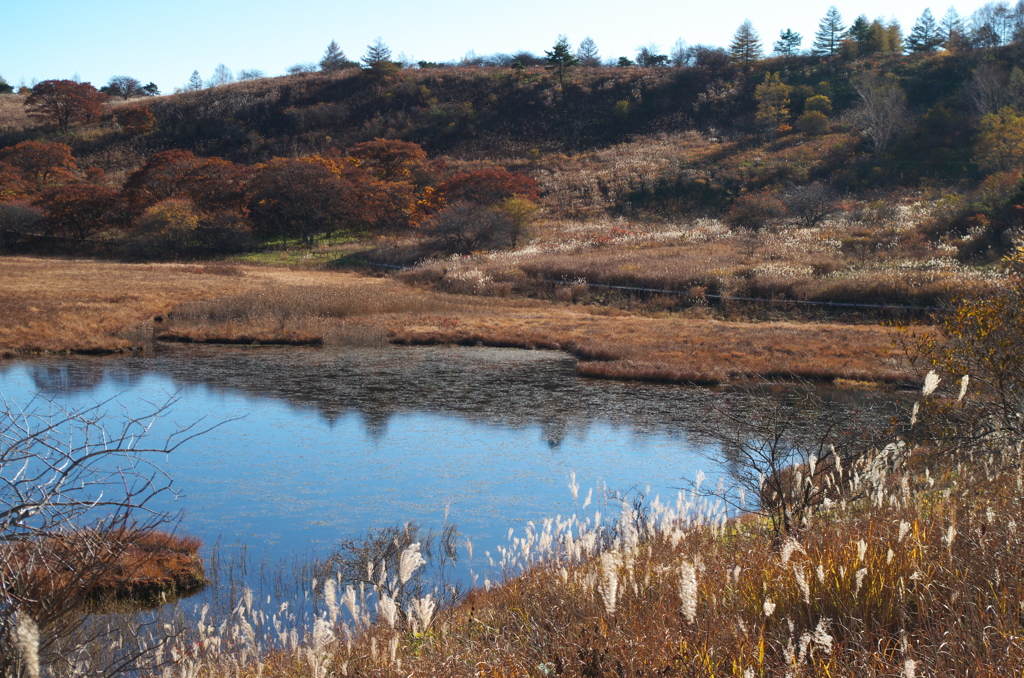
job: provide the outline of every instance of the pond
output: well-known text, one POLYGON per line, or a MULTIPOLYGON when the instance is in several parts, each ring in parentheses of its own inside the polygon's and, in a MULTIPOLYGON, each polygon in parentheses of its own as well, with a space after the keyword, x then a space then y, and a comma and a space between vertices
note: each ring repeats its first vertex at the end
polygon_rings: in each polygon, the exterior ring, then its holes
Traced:
POLYGON ((162 508, 183 512, 181 528, 210 544, 240 544, 273 560, 301 554, 323 556, 342 539, 355 537, 370 529, 412 521, 428 527, 454 522, 480 555, 506 543, 509 528, 521 533, 526 522, 581 512, 590 488, 597 488, 589 513, 600 505, 601 488, 623 492, 636 488, 671 503, 686 480, 710 464, 685 434, 687 421, 697 416, 695 391, 689 388, 588 380, 575 376, 575 360, 561 353, 488 348, 408 347, 337 349, 160 345, 153 354, 122 357, 48 357, 0 364, 0 395, 20 405, 39 395, 69 409, 104 402, 113 423, 122 412, 142 412, 173 397, 171 409, 153 425, 151 441, 159 441, 182 426, 215 427, 158 462, 174 480, 180 498, 162 508), (568 487, 573 472, 581 489, 575 501, 568 487))

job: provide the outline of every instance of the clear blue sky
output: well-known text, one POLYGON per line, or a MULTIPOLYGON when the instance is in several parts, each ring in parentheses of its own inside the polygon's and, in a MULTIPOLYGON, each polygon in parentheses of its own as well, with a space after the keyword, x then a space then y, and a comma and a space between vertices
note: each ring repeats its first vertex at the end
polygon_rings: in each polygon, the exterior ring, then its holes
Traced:
MULTIPOLYGON (((740 23, 749 17, 768 50, 782 28, 792 28, 804 36, 804 48, 809 47, 816 25, 831 3, 800 0, 785 4, 751 0, 709 1, 654 0, 634 4, 617 0, 515 0, 503 3, 464 0, 355 2, 351 0, 175 0, 0 0, 3 31, 0 35, 0 73, 10 84, 76 76, 99 87, 113 75, 128 75, 145 82, 154 81, 165 93, 183 85, 195 68, 205 80, 221 62, 234 71, 257 68, 269 75, 281 75, 290 64, 319 61, 327 44, 334 38, 351 59, 358 59, 378 35, 398 54, 413 60, 445 61, 460 58, 473 49, 478 55, 525 49, 541 55, 564 32, 574 45, 590 34, 604 57, 633 56, 639 46, 654 42, 666 54, 679 37, 688 43, 726 46, 740 23)), ((899 19, 906 33, 928 4, 918 0, 835 2, 847 24, 857 15, 899 19)), ((983 3, 956 6, 964 17, 983 3)), ((932 13, 940 20, 949 5, 932 6, 932 13)))

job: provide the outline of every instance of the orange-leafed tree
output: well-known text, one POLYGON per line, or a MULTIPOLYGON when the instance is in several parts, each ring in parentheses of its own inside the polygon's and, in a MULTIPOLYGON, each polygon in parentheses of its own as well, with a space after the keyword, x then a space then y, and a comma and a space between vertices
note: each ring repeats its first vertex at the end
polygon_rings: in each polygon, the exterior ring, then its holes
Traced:
POLYGON ((7 162, 0 161, 0 202, 4 202, 23 197, 30 192, 31 187, 28 181, 26 181, 20 169, 7 162))
POLYGON ((62 133, 67 133, 71 124, 78 122, 87 122, 98 118, 103 104, 108 99, 107 95, 99 91, 89 83, 81 83, 70 80, 46 80, 35 85, 25 103, 29 115, 45 120, 57 125, 62 133))
POLYGON ((366 168, 376 179, 390 182, 411 180, 415 172, 421 168, 426 157, 426 153, 422 147, 412 142, 377 138, 356 145, 349 149, 349 156, 354 159, 358 166, 366 168))
POLYGON ((0 151, 0 159, 18 169, 24 178, 33 184, 36 190, 40 190, 47 185, 69 180, 76 166, 72 150, 67 144, 43 141, 24 141, 0 151))
POLYGON ((138 135, 150 132, 156 126, 156 118, 150 109, 144 106, 133 106, 119 109, 115 114, 115 118, 120 126, 130 135, 138 135))
POLYGON ((117 191, 108 187, 82 183, 70 183, 50 189, 41 196, 37 203, 44 211, 48 231, 52 234, 82 242, 115 220, 114 209, 118 195, 117 191))

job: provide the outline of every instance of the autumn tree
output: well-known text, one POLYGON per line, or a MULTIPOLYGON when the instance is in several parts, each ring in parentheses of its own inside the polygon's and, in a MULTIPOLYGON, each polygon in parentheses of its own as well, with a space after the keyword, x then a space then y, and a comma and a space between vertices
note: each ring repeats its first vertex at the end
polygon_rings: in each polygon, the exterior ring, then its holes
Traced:
POLYGON ((457 174, 438 186, 436 191, 446 203, 469 202, 481 205, 493 205, 517 195, 534 201, 538 197, 539 187, 536 181, 526 175, 501 169, 491 169, 457 174))
POLYGON ((107 96, 97 90, 89 83, 80 83, 69 80, 44 80, 33 87, 25 105, 30 116, 42 119, 57 125, 62 133, 67 133, 71 124, 78 122, 88 122, 99 117, 102 104, 107 100, 107 96))
POLYGON ((839 52, 846 30, 840 13, 834 5, 829 7, 825 16, 820 20, 811 51, 818 56, 834 56, 839 52))
POLYGON ((426 153, 421 146, 412 142, 377 138, 356 145, 349 149, 348 153, 358 166, 366 168, 376 179, 390 182, 409 181, 413 178, 413 174, 421 168, 426 157, 426 153))
POLYGON ((152 155, 144 166, 128 177, 122 194, 131 215, 137 215, 153 204, 173 197, 187 199, 209 212, 222 211, 240 212, 244 208, 246 199, 244 184, 248 171, 245 167, 220 158, 199 158, 187 150, 171 150, 152 155))
POLYGON ((976 156, 979 167, 988 171, 1024 170, 1024 116, 1007 107, 996 113, 987 115, 979 122, 979 136, 976 148, 976 156))
POLYGON ((792 56, 798 54, 802 39, 801 35, 788 28, 780 32, 779 40, 773 43, 773 51, 780 56, 792 56))
POLYGON ((577 49, 576 58, 580 66, 587 67, 595 67, 600 65, 600 54, 595 41, 589 35, 582 40, 577 49))
POLYGON ((915 53, 931 52, 942 46, 944 41, 941 30, 930 10, 926 8, 913 27, 906 41, 908 50, 915 53))
POLYGON ((17 168, 23 177, 33 185, 37 191, 48 185, 71 179, 73 170, 77 169, 71 148, 67 144, 43 141, 25 141, 0 151, 0 159, 17 168))
POLYGON ((778 133, 789 118, 790 93, 792 88, 781 81, 779 72, 773 73, 769 72, 762 83, 758 84, 755 90, 755 99, 757 103, 756 121, 760 129, 772 136, 778 133))
POLYGON ((112 212, 119 192, 111 188, 82 183, 69 183, 51 189, 43 194, 37 203, 44 211, 47 228, 50 233, 71 239, 81 243, 110 223, 113 217, 112 212))
POLYGON ((295 159, 277 158, 255 167, 249 185, 248 204, 252 221, 266 236, 275 233, 283 237, 295 237, 307 245, 312 245, 317 235, 342 230, 350 231, 365 227, 372 218, 362 209, 366 204, 361 199, 358 172, 345 162, 317 156, 295 159))
POLYGON ((730 45, 729 54, 731 60, 743 66, 748 66, 764 58, 764 54, 760 38, 749 19, 743 22, 737 30, 730 45))
POLYGON ((560 35, 552 49, 545 51, 545 68, 556 73, 560 84, 563 83, 564 76, 568 71, 580 62, 572 53, 568 38, 564 35, 560 35))
POLYGON ((24 177, 19 168, 7 162, 0 160, 0 203, 11 200, 23 197, 32 191, 33 186, 24 177))

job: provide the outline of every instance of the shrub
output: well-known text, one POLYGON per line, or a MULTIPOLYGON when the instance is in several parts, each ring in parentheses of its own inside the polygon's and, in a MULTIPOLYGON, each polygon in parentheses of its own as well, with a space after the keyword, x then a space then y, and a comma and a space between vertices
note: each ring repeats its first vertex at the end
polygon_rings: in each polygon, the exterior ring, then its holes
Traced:
POLYGON ((826 116, 831 115, 833 108, 831 100, 827 96, 821 95, 816 95, 807 99, 804 103, 804 112, 820 112, 826 116))
POLYGON ((9 201, 0 204, 0 247, 6 250, 11 250, 29 234, 35 228, 41 225, 44 218, 43 213, 37 208, 25 201, 9 201))
POLYGON ((733 203, 725 217, 725 221, 731 226, 757 231, 786 215, 786 207, 776 195, 766 192, 741 194, 733 203))
POLYGON ((130 135, 137 135, 144 134, 151 131, 155 127, 156 119, 151 110, 147 107, 140 107, 136 106, 119 109, 115 114, 115 118, 118 124, 130 135))
POLYGON ((817 136, 826 132, 828 128, 828 120, 825 114, 819 111, 806 111, 797 118, 795 125, 795 129, 800 132, 809 136, 817 136))

